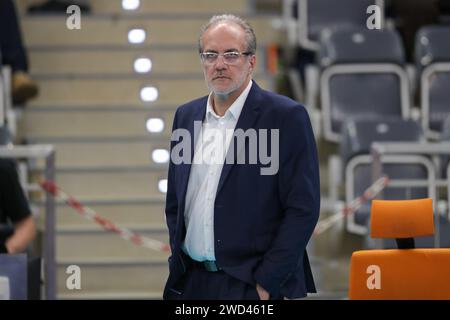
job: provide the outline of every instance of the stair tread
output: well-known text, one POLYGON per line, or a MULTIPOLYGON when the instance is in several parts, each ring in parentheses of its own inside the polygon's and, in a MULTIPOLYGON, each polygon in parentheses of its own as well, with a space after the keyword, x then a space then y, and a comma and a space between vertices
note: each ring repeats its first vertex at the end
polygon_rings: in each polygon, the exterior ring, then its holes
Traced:
POLYGON ((98 291, 90 292, 59 293, 57 296, 58 299, 158 299, 162 299, 162 292, 157 291, 153 292, 143 291, 120 291, 116 292, 98 291))
MULTIPOLYGON (((83 232, 90 233, 98 233, 105 232, 103 228, 99 225, 92 221, 92 225, 87 226, 83 225, 76 225, 64 226, 58 227, 57 233, 83 232)), ((133 231, 140 232, 167 232, 167 226, 164 224, 145 224, 147 225, 140 224, 136 224, 128 223, 126 224, 122 223, 117 225, 119 226, 133 231)))
POLYGON ((61 259, 57 259, 57 265, 62 266, 74 264, 81 265, 90 265, 99 266, 103 265, 107 266, 126 265, 132 266, 139 265, 152 265, 167 264, 167 257, 162 257, 154 258, 156 257, 142 258, 135 258, 131 257, 129 258, 107 257, 96 258, 86 257, 77 257, 76 259, 68 258, 61 259))

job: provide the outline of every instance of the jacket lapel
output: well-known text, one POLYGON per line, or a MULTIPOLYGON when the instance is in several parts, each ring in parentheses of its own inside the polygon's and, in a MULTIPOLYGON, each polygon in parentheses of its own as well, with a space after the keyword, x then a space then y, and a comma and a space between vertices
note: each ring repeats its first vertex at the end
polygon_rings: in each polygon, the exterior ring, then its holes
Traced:
MULTIPOLYGON (((262 90, 261 90, 254 80, 253 83, 242 110, 237 123, 235 129, 241 129, 245 131, 250 128, 252 128, 259 114, 260 108, 260 95, 262 90)), ((240 152, 244 152, 246 150, 237 150, 234 156, 234 161, 230 164, 224 163, 221 174, 216 194, 218 194, 223 186, 225 181, 231 170, 234 166, 236 162, 237 157, 240 152)), ((227 152, 227 160, 228 158, 228 153, 230 153, 230 147, 227 152)))
POLYGON ((181 164, 181 179, 182 193, 183 197, 181 205, 184 211, 185 200, 187 188, 191 167, 193 160, 195 148, 196 143, 200 132, 195 132, 195 122, 200 122, 201 125, 206 113, 206 105, 208 96, 201 100, 199 104, 193 113, 191 118, 188 121, 188 125, 187 127, 189 131, 191 139, 190 148, 191 148, 190 161, 189 163, 185 163, 181 164))

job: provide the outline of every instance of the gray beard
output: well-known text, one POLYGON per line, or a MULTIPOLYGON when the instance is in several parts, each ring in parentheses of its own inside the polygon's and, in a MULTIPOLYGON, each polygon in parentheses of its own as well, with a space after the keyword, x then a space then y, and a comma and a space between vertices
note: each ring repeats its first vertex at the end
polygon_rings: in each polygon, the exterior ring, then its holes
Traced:
POLYGON ((213 91, 213 92, 215 96, 216 97, 220 100, 224 100, 224 101, 228 99, 230 97, 231 93, 232 92, 228 93, 221 93, 223 92, 218 93, 213 91))
POLYGON ((219 92, 215 90, 213 85, 208 83, 208 87, 210 91, 214 93, 215 96, 222 100, 226 100, 231 94, 232 92, 236 90, 237 89, 232 88, 231 90, 223 91, 219 91, 219 92))
POLYGON ((218 99, 223 100, 227 100, 233 92, 234 92, 239 89, 242 84, 244 83, 245 79, 242 82, 235 87, 231 88, 230 90, 224 91, 219 91, 219 92, 214 89, 213 85, 208 83, 209 90, 214 93, 214 94, 218 99))

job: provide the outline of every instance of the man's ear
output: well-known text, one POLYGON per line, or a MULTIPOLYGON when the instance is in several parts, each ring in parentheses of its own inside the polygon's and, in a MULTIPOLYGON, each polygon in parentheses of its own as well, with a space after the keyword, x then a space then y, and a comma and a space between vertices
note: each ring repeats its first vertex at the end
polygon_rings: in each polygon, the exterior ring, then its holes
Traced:
POLYGON ((250 64, 251 70, 252 72, 255 68, 256 64, 256 55, 252 55, 253 56, 250 56, 249 62, 250 64))

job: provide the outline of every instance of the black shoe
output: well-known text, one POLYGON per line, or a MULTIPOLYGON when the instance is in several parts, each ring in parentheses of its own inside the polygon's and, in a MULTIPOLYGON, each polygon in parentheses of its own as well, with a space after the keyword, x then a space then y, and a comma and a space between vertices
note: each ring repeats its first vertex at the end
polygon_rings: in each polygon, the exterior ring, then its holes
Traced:
POLYGON ((44 3, 30 6, 27 11, 30 14, 66 14, 67 8, 71 5, 75 5, 79 6, 82 13, 90 14, 90 6, 83 4, 79 4, 74 1, 65 1, 49 0, 44 3))

